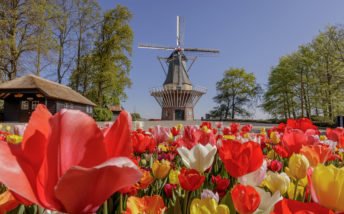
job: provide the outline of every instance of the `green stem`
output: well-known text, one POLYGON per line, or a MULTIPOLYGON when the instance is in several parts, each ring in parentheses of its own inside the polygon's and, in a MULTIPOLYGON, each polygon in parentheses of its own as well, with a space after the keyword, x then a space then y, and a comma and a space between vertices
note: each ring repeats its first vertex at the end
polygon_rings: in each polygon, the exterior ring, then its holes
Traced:
POLYGON ((190 191, 187 191, 186 189, 185 193, 184 202, 183 206, 184 205, 183 213, 186 214, 187 214, 188 204, 189 197, 188 199, 190 191))
POLYGON ((294 192, 293 200, 296 200, 296 194, 299 180, 300 179, 296 179, 295 187, 294 192))
POLYGON ((124 212, 123 211, 123 196, 121 192, 120 194, 120 213, 124 212))
POLYGON ((107 200, 106 200, 103 205, 103 214, 108 214, 108 204, 107 200))

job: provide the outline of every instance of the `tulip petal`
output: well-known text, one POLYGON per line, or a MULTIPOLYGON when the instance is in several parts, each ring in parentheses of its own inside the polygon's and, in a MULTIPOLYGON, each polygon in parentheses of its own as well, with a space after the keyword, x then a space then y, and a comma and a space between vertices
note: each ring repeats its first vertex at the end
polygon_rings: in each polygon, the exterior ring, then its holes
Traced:
POLYGON ((104 141, 106 145, 106 149, 108 153, 108 158, 123 156, 130 156, 133 152, 133 147, 131 141, 131 137, 130 137, 132 122, 131 117, 129 113, 123 110, 118 117, 116 121, 111 127, 110 129, 105 135, 104 141))
POLYGON ((122 188, 136 183, 143 176, 140 170, 130 159, 123 157, 110 159, 102 164, 92 168, 85 168, 77 166, 72 167, 64 174, 56 185, 55 194, 56 198, 61 201, 67 213, 78 213, 95 212, 103 202, 113 194, 113 193, 122 188))
POLYGON ((7 186, 11 191, 18 193, 23 197, 35 203, 39 203, 33 191, 29 181, 26 175, 19 164, 16 158, 10 149, 15 150, 13 149, 19 150, 20 145, 11 145, 11 147, 5 142, 0 142, 0 178, 1 182, 7 186))
POLYGON ((1 194, 0 197, 0 213, 6 213, 12 210, 18 206, 19 204, 19 203, 13 196, 9 190, 7 190, 1 194))

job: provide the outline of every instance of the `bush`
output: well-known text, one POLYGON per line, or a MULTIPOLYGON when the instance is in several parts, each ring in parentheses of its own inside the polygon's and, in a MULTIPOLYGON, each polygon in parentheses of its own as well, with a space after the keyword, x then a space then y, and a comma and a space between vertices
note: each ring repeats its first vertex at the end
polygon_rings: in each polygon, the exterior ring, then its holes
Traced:
POLYGON ((132 120, 134 121, 141 120, 141 117, 139 113, 131 113, 132 120))
POLYGON ((111 121, 113 119, 113 115, 112 111, 107 108, 97 107, 95 107, 94 110, 93 118, 97 121, 111 121))

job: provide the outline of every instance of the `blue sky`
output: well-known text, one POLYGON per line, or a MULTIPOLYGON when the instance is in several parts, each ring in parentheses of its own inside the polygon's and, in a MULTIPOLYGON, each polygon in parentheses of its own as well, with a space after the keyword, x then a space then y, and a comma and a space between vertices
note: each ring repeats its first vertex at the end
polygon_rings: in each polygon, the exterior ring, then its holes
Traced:
MULTIPOLYGON (((209 48, 218 49, 222 52, 217 57, 199 57, 188 74, 193 84, 208 87, 208 92, 203 96, 195 107, 195 119, 199 119, 212 109, 215 105, 212 99, 216 94, 215 83, 222 78, 223 72, 231 67, 240 67, 255 74, 258 83, 265 87, 267 83, 270 67, 277 65, 279 57, 296 50, 299 45, 309 42, 328 24, 344 24, 344 0, 290 0, 286 1, 278 0, 214 0, 210 1, 202 0, 124 0, 115 1, 111 0, 98 0, 103 9, 113 8, 118 4, 127 6, 134 15, 131 24, 134 34, 133 56, 131 57, 132 65, 130 76, 133 83, 132 87, 127 90, 128 99, 121 103, 127 111, 140 113, 143 118, 161 118, 161 108, 147 90, 152 87, 161 86, 165 79, 165 75, 156 57, 161 56, 166 57, 171 52, 160 50, 137 49, 139 42, 172 46, 176 45, 176 15, 184 16, 184 47, 209 48)), ((268 117, 261 110, 257 110, 254 118, 264 118, 268 117)))

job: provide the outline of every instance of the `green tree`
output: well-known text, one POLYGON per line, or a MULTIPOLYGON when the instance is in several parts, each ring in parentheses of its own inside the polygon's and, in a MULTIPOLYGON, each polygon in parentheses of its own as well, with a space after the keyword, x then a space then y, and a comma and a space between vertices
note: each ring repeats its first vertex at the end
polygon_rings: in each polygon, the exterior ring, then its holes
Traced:
POLYGON ((131 68, 131 62, 128 57, 132 55, 133 32, 129 25, 132 15, 128 8, 123 6, 117 5, 116 9, 109 10, 104 13, 101 24, 101 28, 94 46, 95 46, 92 57, 93 69, 91 77, 91 84, 92 86, 87 95, 100 106, 104 106, 106 104, 115 104, 120 98, 122 99, 127 98, 124 89, 131 86, 131 82, 128 76, 131 68))
POLYGON ((244 106, 253 101, 259 95, 261 90, 260 86, 256 83, 256 79, 253 73, 246 73, 244 69, 238 68, 231 68, 225 71, 222 79, 216 83, 217 95, 213 98, 215 102, 219 104, 219 108, 214 111, 224 112, 224 119, 226 119, 230 116, 233 120, 236 115, 246 116, 250 116, 251 112, 244 106))

